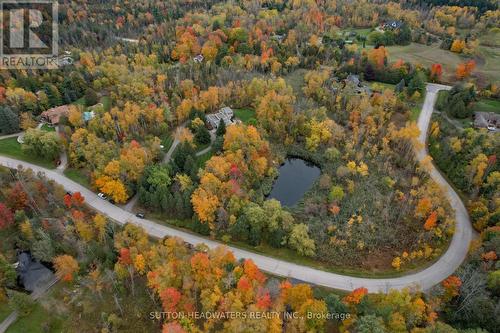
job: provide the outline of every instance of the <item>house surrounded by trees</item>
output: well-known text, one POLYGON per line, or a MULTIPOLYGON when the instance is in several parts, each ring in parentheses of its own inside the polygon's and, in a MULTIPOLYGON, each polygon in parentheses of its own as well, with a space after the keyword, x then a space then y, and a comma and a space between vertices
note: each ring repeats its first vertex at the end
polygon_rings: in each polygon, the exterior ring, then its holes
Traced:
POLYGON ((226 127, 233 124, 234 123, 232 119, 234 115, 234 114, 233 110, 229 107, 223 107, 223 108, 219 110, 219 112, 213 114, 209 114, 206 116, 207 126, 210 129, 217 129, 219 125, 221 120, 225 123, 226 127))
POLYGON ((47 122, 53 125, 55 125, 59 124, 61 116, 67 116, 69 112, 69 105, 63 105, 53 108, 49 109, 43 112, 42 112, 41 116, 42 120, 47 122))

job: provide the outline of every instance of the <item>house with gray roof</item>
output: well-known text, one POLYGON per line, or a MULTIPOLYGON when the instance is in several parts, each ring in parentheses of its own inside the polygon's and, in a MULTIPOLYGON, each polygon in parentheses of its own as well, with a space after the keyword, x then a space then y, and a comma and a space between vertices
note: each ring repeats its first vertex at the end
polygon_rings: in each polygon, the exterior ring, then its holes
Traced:
POLYGON ((484 128, 489 130, 490 131, 495 131, 495 132, 500 130, 500 114, 499 114, 492 112, 475 112, 474 115, 474 127, 477 128, 484 128))
POLYGON ((43 265, 39 262, 33 259, 29 253, 25 252, 21 252, 18 256, 18 264, 16 269, 20 282, 23 286, 25 290, 32 292, 41 289, 49 283, 53 279, 54 275, 52 271, 43 265))
POLYGON ((226 127, 227 126, 234 124, 233 118, 234 114, 233 110, 229 107, 224 107, 221 109, 216 113, 206 115, 207 127, 210 129, 217 129, 219 125, 221 120, 225 123, 226 127))

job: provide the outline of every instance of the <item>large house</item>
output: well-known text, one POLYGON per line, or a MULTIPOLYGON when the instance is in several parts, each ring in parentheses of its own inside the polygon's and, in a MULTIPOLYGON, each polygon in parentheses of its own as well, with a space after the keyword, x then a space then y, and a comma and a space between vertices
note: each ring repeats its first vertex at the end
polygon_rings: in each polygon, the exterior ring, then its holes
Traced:
POLYGON ((495 113, 491 112, 475 112, 474 115, 474 127, 479 128, 485 128, 491 131, 499 131, 500 129, 500 114, 495 113))
POLYGON ((224 107, 221 109, 216 113, 206 115, 207 125, 208 129, 217 129, 219 125, 221 120, 223 120, 226 126, 232 125, 234 123, 232 119, 234 115, 234 114, 233 110, 229 107, 224 107))
POLYGON ((43 112, 42 112, 41 116, 42 120, 47 122, 53 125, 57 125, 59 122, 61 117, 63 116, 67 116, 69 112, 69 105, 63 105, 61 106, 49 109, 43 112))
POLYGON ((32 292, 41 289, 49 283, 53 279, 54 275, 51 270, 50 270, 39 262, 34 260, 31 255, 25 252, 23 252, 18 255, 18 261, 16 271, 18 275, 19 281, 23 286, 25 290, 32 292))

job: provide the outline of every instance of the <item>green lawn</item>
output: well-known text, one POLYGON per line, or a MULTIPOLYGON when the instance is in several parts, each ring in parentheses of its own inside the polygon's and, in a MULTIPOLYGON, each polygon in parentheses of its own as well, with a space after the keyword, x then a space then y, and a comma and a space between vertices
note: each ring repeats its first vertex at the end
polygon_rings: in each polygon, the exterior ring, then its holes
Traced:
POLYGON ((85 100, 85 99, 86 98, 82 97, 72 103, 75 105, 79 105, 84 106, 86 105, 85 100))
POLYGON ((161 144, 165 147, 162 149, 166 152, 169 150, 172 145, 174 141, 174 137, 170 134, 169 135, 165 135, 165 136, 161 138, 161 144))
POLYGON ((54 169, 56 164, 52 161, 35 156, 26 153, 21 149, 21 145, 17 141, 17 137, 13 137, 1 140, 0 141, 0 154, 17 159, 21 160, 44 167, 50 169, 54 169))
POLYGON ((411 121, 417 121, 421 111, 421 105, 417 105, 417 106, 412 107, 410 111, 411 111, 410 120, 411 121))
POLYGON ((60 318, 54 317, 54 314, 48 310, 47 310, 40 304, 36 302, 33 312, 26 316, 20 318, 7 329, 6 333, 24 333, 28 332, 32 333, 45 332, 53 333, 58 332, 62 332, 62 321, 60 318))
MULTIPOLYGON (((470 59, 450 51, 441 49, 439 43, 428 45, 412 43, 410 45, 402 46, 398 45, 386 47, 389 54, 389 61, 393 62, 399 59, 415 64, 420 64, 428 68, 435 63, 440 63, 443 68, 443 79, 453 83, 455 79, 455 72, 457 65, 470 59)), ((498 72, 500 69, 500 52, 498 48, 481 46, 477 49, 483 61, 477 62, 476 73, 485 77, 494 82, 498 82, 498 72)))
POLYGON ((489 32, 481 34, 479 38, 480 43, 481 45, 494 46, 499 47, 500 45, 500 29, 496 28, 497 29, 493 28, 489 32))
POLYGON ((206 162, 212 157, 214 151, 210 150, 204 154, 197 156, 196 161, 199 167, 199 168, 203 168, 206 162))
POLYGON ((371 81, 367 83, 372 90, 389 90, 394 91, 394 90, 396 86, 395 84, 392 84, 375 81, 371 81))
MULTIPOLYGON (((365 37, 372 31, 372 28, 348 28, 340 31, 341 36, 346 37, 348 37, 348 33, 352 32, 356 32, 358 36, 365 37)), ((356 37, 355 35, 354 37, 350 37, 350 39, 355 39, 356 37)))
POLYGON ((55 127, 50 126, 47 124, 43 124, 41 128, 41 130, 49 132, 54 132, 56 131, 55 127))
POLYGON ((67 168, 64 172, 65 176, 74 181, 85 187, 90 189, 91 187, 90 183, 88 178, 82 170, 70 168, 67 168))
POLYGON ((500 113, 500 100, 496 100, 483 98, 478 101, 478 102, 474 104, 474 110, 476 111, 485 112, 489 112, 500 113))
POLYGON ((0 304, 0 322, 1 322, 6 318, 12 313, 12 309, 10 307, 7 302, 3 302, 1 303, 0 304))
POLYGON ((234 109, 234 113, 236 118, 240 119, 244 124, 247 124, 251 119, 255 119, 256 115, 254 110, 247 108, 244 108, 240 109, 234 109))
POLYGON ((103 96, 100 101, 103 105, 104 111, 109 112, 111 108, 111 98, 108 96, 103 96))

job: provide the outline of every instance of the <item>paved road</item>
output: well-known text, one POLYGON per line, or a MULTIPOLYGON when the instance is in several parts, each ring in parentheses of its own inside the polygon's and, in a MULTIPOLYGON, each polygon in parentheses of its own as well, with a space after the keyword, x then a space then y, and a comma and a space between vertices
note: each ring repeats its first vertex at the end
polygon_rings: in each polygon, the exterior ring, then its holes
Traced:
MULTIPOLYGON (((440 282, 454 272, 462 262, 466 255, 471 238, 472 230, 465 207, 458 196, 437 171, 432 166, 431 177, 444 187, 449 196, 456 213, 456 231, 447 252, 434 264, 422 271, 413 274, 395 278, 373 279, 352 277, 331 273, 269 257, 241 249, 230 247, 237 258, 251 258, 262 270, 279 276, 288 277, 314 284, 347 291, 360 287, 365 287, 371 292, 381 291, 385 292, 392 288, 399 289, 407 287, 419 287, 425 290, 440 282)), ((120 224, 128 222, 141 226, 153 237, 177 236, 192 244, 204 243, 213 248, 222 244, 196 235, 158 224, 152 221, 137 218, 132 214, 97 197, 94 193, 56 172, 24 162, 0 156, 0 164, 14 168, 18 165, 45 173, 47 177, 64 186, 67 190, 75 192, 79 191, 85 197, 88 204, 99 212, 108 216, 120 224)), ((449 89, 434 85, 429 85, 424 105, 418 121, 422 133, 420 137, 421 142, 425 142, 427 130, 436 98, 437 89, 449 89)), ((416 153, 420 161, 427 155, 425 146, 416 153)))

